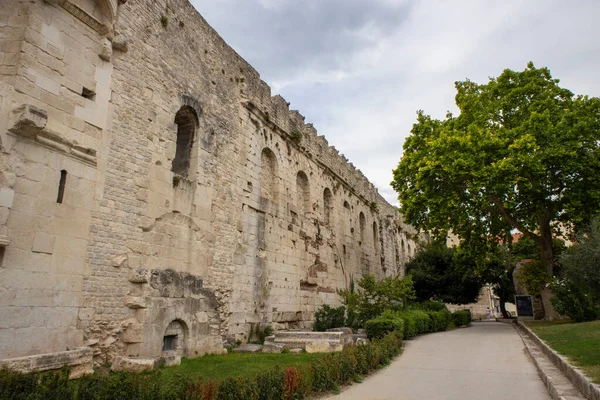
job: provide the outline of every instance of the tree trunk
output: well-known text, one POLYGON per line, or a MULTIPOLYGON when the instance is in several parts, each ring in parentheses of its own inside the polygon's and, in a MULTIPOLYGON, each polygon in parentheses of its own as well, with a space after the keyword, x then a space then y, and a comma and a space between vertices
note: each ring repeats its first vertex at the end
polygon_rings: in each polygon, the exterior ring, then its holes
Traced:
POLYGON ((505 305, 506 301, 506 299, 500 298, 499 303, 500 309, 502 316, 505 319, 509 319, 513 317, 507 312, 505 305))
MULTIPOLYGON (((543 264, 549 277, 553 278, 553 270, 554 260, 552 234, 549 218, 543 217, 539 217, 540 227, 540 260, 543 264)), ((551 303, 552 293, 549 288, 544 288, 541 292, 542 303, 544 308, 545 318, 546 319, 551 321, 559 317, 551 303)))

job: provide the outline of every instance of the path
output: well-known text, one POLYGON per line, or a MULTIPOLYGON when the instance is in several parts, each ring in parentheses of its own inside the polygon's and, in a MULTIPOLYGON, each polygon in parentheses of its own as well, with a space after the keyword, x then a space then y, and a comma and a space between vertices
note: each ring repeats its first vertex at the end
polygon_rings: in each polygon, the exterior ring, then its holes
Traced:
POLYGON ((516 400, 549 400, 550 397, 531 360, 525 355, 523 342, 513 327, 508 324, 492 322, 473 323, 471 327, 421 336, 411 341, 405 341, 406 345, 404 352, 389 366, 372 376, 365 379, 363 383, 351 386, 339 395, 331 396, 326 400, 406 400, 410 399, 427 400, 472 400, 476 399, 491 400, 501 399, 516 400))

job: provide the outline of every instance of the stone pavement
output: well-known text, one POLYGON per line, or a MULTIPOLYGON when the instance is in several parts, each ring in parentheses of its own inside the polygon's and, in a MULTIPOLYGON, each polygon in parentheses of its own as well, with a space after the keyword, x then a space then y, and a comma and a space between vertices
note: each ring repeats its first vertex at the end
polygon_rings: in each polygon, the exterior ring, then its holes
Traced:
POLYGON ((490 322, 474 322, 472 327, 422 336, 407 342, 404 352, 388 367, 372 376, 365 379, 363 383, 348 388, 339 395, 331 396, 326 400, 350 400, 425 399, 464 400, 477 399, 492 400, 499 399, 520 400, 549 400, 550 397, 531 360, 526 356, 521 338, 510 324, 490 322))

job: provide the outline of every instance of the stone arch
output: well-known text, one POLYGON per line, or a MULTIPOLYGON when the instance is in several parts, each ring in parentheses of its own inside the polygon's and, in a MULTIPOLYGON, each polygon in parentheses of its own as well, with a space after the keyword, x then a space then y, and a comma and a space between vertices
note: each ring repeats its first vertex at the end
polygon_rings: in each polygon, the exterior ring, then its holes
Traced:
POLYGON ((261 157, 261 171, 260 175, 261 191, 260 189, 261 196, 269 199, 273 201, 277 201, 277 188, 278 168, 276 156, 270 148, 266 147, 262 150, 261 157))
POLYGON ((188 348, 189 329, 186 323, 180 319, 175 319, 168 324, 163 335, 163 342, 162 353, 174 353, 180 355, 185 355, 188 348))
POLYGON ((298 171, 296 178, 297 202, 297 208, 300 215, 303 215, 310 212, 310 187, 308 177, 304 171, 298 171))
POLYGON ((361 211, 359 215, 359 226, 360 238, 360 242, 361 244, 364 243, 366 226, 366 219, 364 213, 361 211))
POLYGON ((342 226, 344 235, 351 236, 353 232, 351 213, 351 208, 349 202, 346 200, 344 200, 343 205, 342 222, 343 222, 342 226))
POLYGON ((403 238, 401 241, 401 256, 403 261, 404 261, 406 257, 406 253, 405 242, 403 238))
POLYGON ((173 158, 171 171, 172 170, 175 174, 187 177, 192 157, 192 150, 195 136, 199 121, 195 109, 188 105, 183 105, 176 114, 174 122, 177 126, 176 147, 175 157, 173 158))
POLYGON ((325 188, 323 192, 323 204, 324 220, 326 224, 331 224, 332 222, 333 206, 332 194, 330 189, 329 188, 325 188))
POLYGON ((375 254, 379 254, 379 234, 378 229, 377 222, 374 221, 372 225, 372 229, 373 241, 374 246, 375 254))

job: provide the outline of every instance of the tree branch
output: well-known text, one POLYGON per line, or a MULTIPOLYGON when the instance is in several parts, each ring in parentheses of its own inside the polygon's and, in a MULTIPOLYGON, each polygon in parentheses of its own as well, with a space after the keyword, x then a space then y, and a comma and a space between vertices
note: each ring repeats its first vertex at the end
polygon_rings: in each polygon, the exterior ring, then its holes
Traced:
POLYGON ((501 200, 496 196, 492 195, 488 195, 488 199, 493 202, 495 208, 506 221, 510 224, 516 228, 525 235, 529 237, 533 240, 537 242, 541 241, 540 237, 524 227, 524 225, 514 218, 503 205, 501 200))

